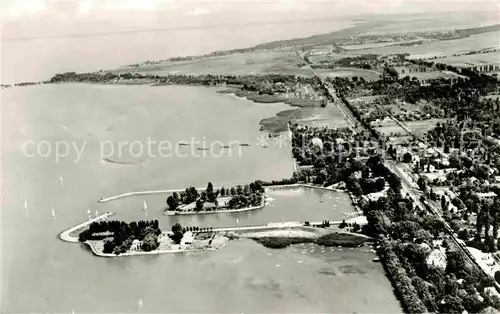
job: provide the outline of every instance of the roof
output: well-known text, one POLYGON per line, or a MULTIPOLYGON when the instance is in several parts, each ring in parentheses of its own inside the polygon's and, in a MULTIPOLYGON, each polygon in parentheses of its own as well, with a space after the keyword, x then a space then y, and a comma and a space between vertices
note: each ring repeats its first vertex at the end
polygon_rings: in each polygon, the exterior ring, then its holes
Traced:
POLYGON ((192 242, 194 238, 194 236, 192 232, 191 231, 187 231, 183 234, 183 238, 181 240, 181 244, 187 244, 192 242))

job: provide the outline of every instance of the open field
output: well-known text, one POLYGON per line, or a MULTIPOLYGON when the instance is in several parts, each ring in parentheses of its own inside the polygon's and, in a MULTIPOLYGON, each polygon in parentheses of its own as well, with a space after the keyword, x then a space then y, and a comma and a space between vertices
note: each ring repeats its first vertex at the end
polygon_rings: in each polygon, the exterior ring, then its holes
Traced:
POLYGON ((338 53, 332 52, 334 53, 330 53, 314 55, 309 56, 309 60, 313 63, 320 63, 326 61, 331 61, 338 60, 352 56, 353 55, 348 52, 344 52, 338 53))
MULTIPOLYGON (((490 64, 500 64, 500 51, 494 51, 496 52, 483 53, 471 55, 453 56, 448 56, 439 60, 439 62, 455 66, 456 67, 463 67, 475 65, 479 65, 483 63, 490 64)), ((497 40, 496 45, 500 46, 497 40)))
POLYGON ((411 58, 415 59, 424 58, 428 58, 436 56, 450 56, 454 53, 464 52, 486 48, 498 47, 499 45, 500 32, 496 31, 497 32, 490 32, 459 39, 429 42, 414 46, 389 46, 360 50, 349 51, 350 55, 358 55, 371 53, 376 54, 392 54, 409 53, 411 58))
POLYGON ((417 40, 405 40, 401 41, 397 41, 377 42, 360 44, 346 45, 341 47, 348 50, 362 50, 376 48, 392 46, 395 46, 403 44, 409 44, 414 42, 417 40))
POLYGON ((431 13, 429 12, 424 15, 420 14, 402 14, 398 16, 391 16, 391 19, 385 23, 380 25, 376 25, 367 30, 364 34, 376 34, 399 33, 422 31, 442 31, 449 30, 470 28, 495 24, 498 24, 498 12, 464 12, 452 14, 440 13, 431 13))
POLYGON ((447 119, 427 119, 429 120, 413 121, 403 122, 406 126, 406 127, 412 131, 412 133, 416 134, 418 135, 427 133, 427 132, 435 127, 438 122, 443 122, 447 119))
POLYGON ((313 75, 311 69, 307 67, 299 68, 305 62, 293 52, 262 51, 262 52, 237 53, 223 56, 209 57, 199 59, 182 61, 163 61, 156 64, 146 64, 135 67, 134 66, 113 70, 118 73, 131 72, 146 73, 155 75, 184 74, 198 75, 203 74, 239 75, 276 74, 291 74, 309 77, 313 75))
MULTIPOLYGON (((435 70, 437 71, 419 72, 410 72, 410 68, 408 67, 395 67, 395 68, 399 74, 399 77, 402 78, 406 76, 410 76, 411 78, 415 77, 419 80, 423 80, 441 78, 439 77, 447 78, 451 78, 464 77, 456 73, 449 71, 441 71, 435 70)), ((441 62, 443 61, 438 61, 441 62)))
POLYGON ((282 132, 286 130, 288 121, 297 122, 304 126, 317 127, 340 128, 349 126, 348 122, 338 107, 330 103, 329 103, 326 108, 318 107, 303 107, 295 109, 286 110, 278 113, 276 116, 260 120, 261 129, 271 132, 282 132))
POLYGON ((366 81, 371 81, 380 79, 380 73, 376 71, 372 70, 368 70, 356 68, 336 68, 334 69, 316 69, 316 71, 320 77, 324 78, 333 77, 354 77, 352 76, 363 77, 366 81))

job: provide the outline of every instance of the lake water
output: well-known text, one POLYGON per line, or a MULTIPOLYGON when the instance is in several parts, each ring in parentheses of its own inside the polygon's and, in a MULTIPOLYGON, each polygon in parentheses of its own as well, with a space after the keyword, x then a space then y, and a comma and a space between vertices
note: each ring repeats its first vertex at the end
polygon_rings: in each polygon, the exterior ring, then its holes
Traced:
MULTIPOLYGON (((85 220, 87 208, 116 212, 119 219, 143 219, 142 198, 130 198, 103 204, 95 203, 98 198, 132 191, 179 188, 191 185, 204 187, 209 180, 216 186, 246 183, 258 179, 271 180, 291 176, 293 169, 290 150, 286 140, 279 143, 270 140, 267 148, 256 146, 263 140, 258 121, 290 107, 283 104, 257 104, 228 95, 222 95, 209 88, 172 86, 168 87, 65 84, 36 86, 3 90, 2 181, 2 284, 3 312, 93 313, 150 312, 401 312, 400 308, 380 265, 370 262, 374 255, 362 249, 335 251, 314 246, 306 250, 297 246, 281 250, 267 249, 251 241, 234 241, 218 252, 110 259, 96 258, 85 247, 60 241, 57 235, 63 230, 85 220), (172 156, 158 156, 158 144, 151 144, 151 153, 140 154, 124 145, 120 154, 116 147, 121 143, 144 143, 149 139, 155 143, 189 141, 193 138, 207 143, 236 141, 252 144, 238 152, 236 148, 219 156, 207 151, 189 151, 191 147, 182 147, 172 156), (54 151, 57 142, 62 149, 65 142, 83 149, 81 154, 72 151, 57 160, 54 151), (113 160, 134 163, 125 165, 102 162, 103 154, 113 160), (108 143, 107 151, 103 152, 103 143, 108 143), (50 217, 53 208, 57 216, 50 217)), ((193 217, 176 217, 160 216, 165 196, 148 196, 148 219, 159 219, 162 229, 168 229, 174 219, 184 219, 183 223, 211 226, 233 226, 236 216, 244 224, 313 219, 340 219, 344 212, 352 211, 346 194, 303 189, 270 192, 273 206, 247 213, 193 217)))
MULTIPOLYGON (((229 27, 201 27, 193 29, 161 30, 135 33, 131 32, 81 36, 72 36, 53 38, 44 38, 24 40, 0 41, 0 52, 2 56, 2 74, 0 78, 1 83, 8 84, 23 81, 36 81, 48 79, 57 73, 71 71, 84 72, 115 68, 125 65, 139 63, 148 60, 160 60, 180 56, 205 54, 216 51, 239 48, 245 48, 270 41, 304 37, 338 30, 353 25, 351 21, 339 18, 299 21, 293 23, 257 24, 229 27)), ((7 33, 3 37, 9 37, 7 33)))

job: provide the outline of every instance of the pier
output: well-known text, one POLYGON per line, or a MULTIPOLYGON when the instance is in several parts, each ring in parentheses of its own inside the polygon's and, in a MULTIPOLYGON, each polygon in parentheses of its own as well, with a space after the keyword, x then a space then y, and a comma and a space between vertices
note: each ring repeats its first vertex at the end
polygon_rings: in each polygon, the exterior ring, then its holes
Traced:
MULTIPOLYGON (((185 191, 185 189, 170 189, 166 190, 156 190, 142 191, 130 192, 117 195, 101 199, 97 202, 103 203, 122 198, 132 196, 144 195, 159 194, 179 192, 185 191)), ((313 188, 331 191, 341 192, 345 192, 345 190, 334 189, 330 188, 315 186, 307 184, 298 183, 296 184, 265 186, 265 189, 274 189, 287 188, 300 187, 313 188)), ((196 190, 201 191, 205 191, 207 188, 196 188, 196 190)), ((217 190, 218 188, 213 187, 217 190)))

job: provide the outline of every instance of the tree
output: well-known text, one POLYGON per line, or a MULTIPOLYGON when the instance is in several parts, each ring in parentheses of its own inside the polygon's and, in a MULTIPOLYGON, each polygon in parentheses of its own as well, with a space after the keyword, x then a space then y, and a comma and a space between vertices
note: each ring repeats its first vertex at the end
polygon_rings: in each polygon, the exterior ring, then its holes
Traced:
POLYGON ((150 233, 145 236, 145 237, 142 244, 142 249, 145 251, 150 251, 154 250, 158 248, 159 244, 157 240, 157 236, 153 233, 150 233))
POLYGON ((459 251, 455 250, 449 250, 449 248, 446 252, 447 262, 446 271, 450 274, 454 274, 459 278, 461 278, 465 276, 467 272, 465 260, 463 256, 459 251))
POLYGON ((500 283, 500 271, 496 271, 494 275, 495 280, 499 283, 500 283))
MULTIPOLYGON (((174 242, 174 243, 178 244, 181 242, 183 235, 182 229, 183 230, 182 226, 178 223, 177 223, 173 225, 171 229, 172 229, 173 235, 170 235, 170 237, 174 242)), ((188 228, 189 230, 189 227, 188 228)))
POLYGON ((459 297, 450 295, 446 295, 443 301, 439 306, 439 309, 441 313, 447 313, 460 314, 464 311, 464 307, 462 305, 462 301, 459 297))
POLYGON ((170 210, 176 210, 178 206, 178 202, 172 195, 167 198, 167 205, 168 205, 170 210))
POLYGON ((403 163, 411 163, 412 159, 412 155, 408 152, 406 152, 403 156, 403 163))
POLYGON ((173 195, 174 201, 175 199, 178 203, 180 200, 180 198, 178 193, 177 192, 173 192, 172 197, 173 195))
POLYGON ((206 191, 208 193, 213 193, 213 186, 211 182, 208 182, 207 188, 206 191))
POLYGON ((177 223, 173 225, 171 229, 173 233, 180 232, 182 231, 182 227, 181 224, 177 223))
POLYGON ((470 235, 468 229, 464 229, 466 228, 462 229, 458 232, 458 235, 459 239, 466 241, 468 241, 470 237, 470 235))
POLYGON ((198 211, 202 210, 204 205, 204 201, 200 199, 199 198, 196 202, 196 210, 198 211))

